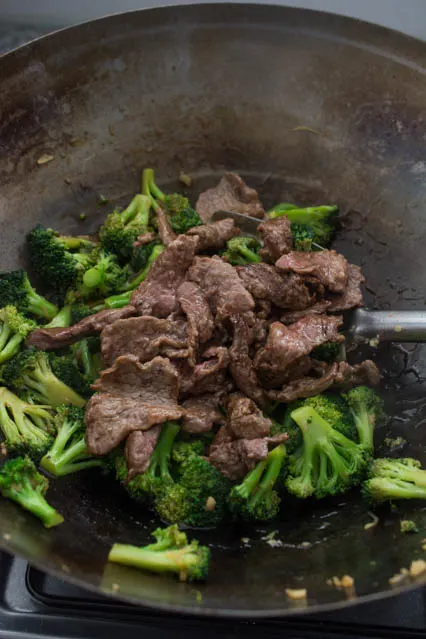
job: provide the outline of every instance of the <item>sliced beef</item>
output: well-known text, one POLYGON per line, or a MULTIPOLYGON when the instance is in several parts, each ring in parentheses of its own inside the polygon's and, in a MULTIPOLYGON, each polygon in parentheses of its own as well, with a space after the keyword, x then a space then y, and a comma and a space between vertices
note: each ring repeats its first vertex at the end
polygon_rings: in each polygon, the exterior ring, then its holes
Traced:
POLYGON ((209 340, 212 336, 214 328, 214 323, 211 311, 204 294, 200 287, 193 282, 185 281, 179 288, 177 292, 177 298, 182 309, 186 316, 188 324, 188 340, 190 363, 195 366, 197 354, 200 346, 209 340))
POLYGON ((158 230, 160 238, 162 243, 166 246, 170 245, 177 237, 170 224, 169 220, 165 211, 160 205, 156 212, 157 214, 158 230))
POLYGON ((100 377, 91 387, 96 391, 103 392, 135 399, 139 401, 156 405, 177 406, 179 387, 178 375, 174 367, 167 358, 157 357, 142 365, 135 355, 125 355, 117 358, 112 367, 102 371, 100 377))
POLYGON ((222 178, 217 186, 201 193, 196 204, 196 210, 205 223, 208 223, 214 212, 220 210, 233 211, 253 217, 261 219, 265 216, 265 212, 256 191, 246 185, 244 181, 235 173, 226 173, 222 178))
POLYGON ((338 372, 335 378, 334 383, 343 389, 358 385, 370 385, 375 386, 379 384, 380 380, 380 373, 375 363, 370 360, 365 360, 359 364, 350 365, 346 362, 340 362, 338 372))
POLYGON ((322 250, 324 251, 306 252, 300 252, 294 251, 280 257, 276 263, 276 267, 283 272, 293 272, 302 275, 311 275, 316 278, 323 284, 325 288, 334 293, 344 293, 346 288, 349 274, 348 263, 344 256, 333 250, 322 250))
POLYGON ((245 287, 256 300, 268 301, 281 308, 286 309, 305 309, 310 306, 315 298, 313 296, 303 278, 294 274, 281 274, 274 266, 263 263, 258 263, 245 266, 237 266, 236 269, 241 280, 245 287))
POLYGON ((253 311, 255 304, 253 298, 244 286, 235 268, 218 257, 197 257, 188 272, 188 279, 198 284, 203 291, 216 318, 216 322, 223 322, 231 315, 237 313, 244 317, 250 325, 254 320, 253 311))
POLYGON ((283 216, 278 218, 266 220, 259 225, 258 230, 264 243, 264 247, 261 251, 261 256, 266 262, 275 263, 281 256, 290 252, 293 250, 293 238, 291 230, 291 223, 288 217, 283 216))
POLYGON ((103 330, 101 337, 103 360, 108 367, 119 357, 130 353, 142 362, 146 362, 159 355, 171 358, 186 358, 189 354, 187 325, 185 321, 174 321, 148 316, 141 316, 117 321, 103 330))
POLYGON ((230 364, 230 371, 237 388, 245 395, 262 406, 264 399, 264 394, 257 377, 250 354, 250 347, 253 337, 252 331, 245 321, 243 317, 239 315, 233 315, 230 319, 233 329, 233 341, 229 350, 230 364))
POLYGON ((139 248, 150 243, 155 240, 157 236, 155 232, 146 232, 139 236, 132 246, 135 248, 139 248))
POLYGON ((136 308, 139 315, 151 315, 161 318, 167 317, 178 309, 176 291, 185 279, 186 273, 194 258, 197 245, 197 238, 181 235, 165 249, 153 264, 146 278, 134 292, 132 296, 132 303, 136 308))
POLYGON ((214 394, 206 394, 196 397, 190 398, 183 402, 182 406, 185 412, 182 422, 182 431, 191 434, 199 434, 211 431, 214 425, 224 423, 224 418, 222 413, 219 408, 219 397, 214 394))
POLYGON ((287 325, 292 324, 296 322, 305 317, 309 316, 322 314, 330 308, 331 304, 330 300, 323 300, 316 303, 312 306, 303 310, 288 311, 281 315, 280 320, 283 324, 287 325))
POLYGON ((128 471, 128 482, 137 475, 142 474, 148 469, 151 456, 154 450, 161 432, 162 426, 159 424, 146 431, 133 431, 127 438, 125 449, 125 455, 128 471))
POLYGON ((133 431, 148 430, 154 425, 163 423, 168 420, 180 419, 183 412, 176 403, 164 404, 148 404, 128 396, 115 395, 103 392, 93 395, 87 403, 85 416, 86 426, 86 444, 89 452, 94 455, 105 455, 115 448, 133 431))
MULTIPOLYGON (((266 345, 257 352, 254 362, 254 366, 259 377, 266 387, 273 388, 281 385, 290 378, 294 378, 296 372, 293 366, 299 364, 301 359, 308 355, 315 347, 328 341, 337 342, 344 340, 343 336, 337 332, 342 323, 342 318, 337 316, 317 315, 305 317, 288 327, 278 321, 271 324, 266 345)), ((306 358, 302 363, 304 372, 306 369, 306 358)))
POLYGON ((106 327, 120 319, 130 317, 137 314, 134 306, 129 305, 119 309, 111 309, 103 310, 85 318, 73 326, 66 328, 51 328, 37 329, 32 332, 28 341, 28 346, 34 346, 42 350, 51 350, 60 349, 70 345, 86 337, 98 334, 106 327))
POLYGON ((329 296, 330 304, 327 310, 331 312, 343 311, 362 306, 363 304, 363 296, 361 286, 364 283, 365 279, 361 272, 361 269, 357 266, 349 263, 349 274, 347 284, 343 293, 339 295, 329 296))
POLYGON ((198 244, 197 248, 198 252, 208 251, 212 250, 216 251, 224 247, 227 241, 233 237, 240 234, 240 229, 235 226, 235 222, 232 218, 228 218, 209 224, 207 224, 191 228, 187 231, 187 235, 198 237, 198 244))
POLYGON ((215 346, 204 351, 201 356, 201 362, 197 363, 194 368, 190 366, 185 362, 176 362, 176 366, 179 373, 179 379, 181 396, 195 395, 199 395, 207 393, 215 393, 228 391, 230 387, 226 379, 227 368, 230 360, 227 347, 215 346))
POLYGON ((227 406, 227 422, 229 429, 236 438, 250 440, 264 437, 268 435, 272 426, 272 421, 264 416, 262 412, 257 406, 254 401, 238 393, 230 396, 227 406))

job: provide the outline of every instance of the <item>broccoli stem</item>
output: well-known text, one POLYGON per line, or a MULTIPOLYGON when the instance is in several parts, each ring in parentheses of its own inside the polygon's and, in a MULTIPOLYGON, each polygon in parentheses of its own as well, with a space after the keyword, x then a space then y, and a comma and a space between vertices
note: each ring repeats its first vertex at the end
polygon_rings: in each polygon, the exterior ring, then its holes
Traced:
POLYGON ((129 282, 125 285, 126 290, 133 290, 139 286, 146 278, 154 262, 157 258, 164 250, 165 247, 161 244, 154 247, 145 267, 134 279, 129 282))
POLYGON ((15 334, 11 337, 7 343, 4 342, 4 338, 10 336, 11 331, 10 331, 9 327, 4 326, 1 336, 0 343, 0 364, 12 358, 18 351, 20 346, 24 339, 21 335, 15 334))
POLYGON ((406 481, 391 478, 379 477, 375 477, 368 480, 364 483, 363 491, 366 496, 376 502, 388 501, 394 499, 426 499, 426 492, 425 487, 421 487, 406 481))
POLYGON ((258 263, 262 261, 262 258, 257 254, 242 244, 241 245, 239 249, 240 252, 249 262, 258 263))
POLYGON ((374 448, 374 426, 370 422, 370 416, 365 403, 359 402, 356 405, 356 410, 351 409, 351 411, 358 434, 360 444, 371 450, 374 448))
POLYGON ((160 476, 164 479, 172 479, 170 474, 169 465, 171 455, 171 451, 175 440, 180 429, 179 423, 171 422, 165 422, 162 428, 159 440, 151 457, 149 468, 147 472, 150 476, 156 476, 158 470, 160 476))
POLYGON ((62 404, 69 404, 80 407, 85 406, 85 400, 72 389, 60 380, 53 374, 48 365, 47 360, 41 359, 39 365, 34 370, 31 375, 23 375, 24 382, 28 387, 36 391, 43 399, 46 404, 56 408, 62 404))
POLYGON ((13 447, 21 445, 24 441, 20 433, 17 425, 10 417, 5 405, 2 401, 0 404, 0 419, 1 429, 4 439, 9 446, 13 447))
POLYGON ((301 224, 309 224, 309 218, 313 215, 319 215, 321 216, 330 214, 336 212, 339 208, 336 206, 330 206, 324 205, 312 207, 301 208, 289 205, 289 208, 277 208, 271 211, 268 215, 272 219, 286 215, 289 217, 292 223, 301 224))
POLYGON ((159 200, 162 202, 164 202, 166 198, 165 194, 159 189, 155 182, 155 177, 153 169, 148 168, 143 171, 142 180, 142 193, 147 196, 151 198, 154 209, 157 211, 158 205, 154 200, 159 200))
POLYGON ((31 484, 27 480, 26 485, 22 485, 22 488, 14 493, 12 499, 41 520, 46 528, 50 528, 63 523, 64 519, 52 506, 50 506, 42 494, 32 488, 31 484))
POLYGON ((263 476, 251 501, 251 506, 253 507, 264 498, 265 494, 272 490, 280 474, 284 460, 286 456, 286 451, 285 446, 281 445, 271 451, 266 459, 267 467, 266 471, 263 476))
POLYGON ((157 573, 166 572, 170 572, 178 574, 185 573, 191 563, 197 564, 199 560, 196 555, 192 555, 188 550, 188 546, 174 550, 166 550, 161 552, 124 544, 114 544, 109 554, 108 561, 136 567, 157 573))
POLYGON ((32 287, 28 279, 26 279, 25 286, 27 294, 27 308, 30 313, 43 317, 51 321, 58 312, 58 308, 43 297, 36 293, 36 292, 32 287))
POLYGON ((45 325, 45 328, 65 328, 70 326, 71 322, 71 305, 67 305, 60 309, 59 311, 55 316, 49 323, 45 325))
POLYGON ((267 466, 267 459, 266 459, 259 462, 251 472, 247 474, 242 483, 236 488, 240 496, 246 500, 248 500, 258 485, 262 477, 264 471, 267 466))
POLYGON ((56 477, 61 477, 87 469, 101 466, 103 462, 99 459, 85 459, 88 453, 84 438, 69 446, 65 452, 58 451, 54 452, 53 447, 49 453, 41 461, 41 466, 46 470, 56 477))

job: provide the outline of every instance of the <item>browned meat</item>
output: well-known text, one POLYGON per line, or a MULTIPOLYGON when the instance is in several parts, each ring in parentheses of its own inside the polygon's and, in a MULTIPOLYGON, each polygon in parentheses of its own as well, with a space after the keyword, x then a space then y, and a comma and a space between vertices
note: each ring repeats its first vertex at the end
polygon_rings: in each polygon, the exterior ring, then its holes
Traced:
POLYGON ((316 315, 322 314, 330 308, 331 304, 330 300, 323 300, 310 307, 303 310, 288 311, 281 315, 280 320, 283 324, 287 325, 292 324, 307 316, 316 315))
POLYGON ((263 263, 258 263, 245 266, 237 266, 236 269, 241 280, 245 287, 256 300, 266 300, 281 308, 288 309, 305 309, 312 303, 314 299, 302 277, 294 274, 281 274, 274 266, 263 263))
POLYGON ((155 232, 146 232, 139 236, 135 242, 133 243, 133 247, 136 248, 140 248, 140 247, 150 243, 156 239, 156 235, 155 232))
POLYGON ((156 357, 142 365, 135 355, 125 355, 118 358, 112 367, 102 371, 101 376, 91 387, 96 391, 108 393, 134 399, 155 405, 172 405, 177 406, 179 387, 178 375, 175 369, 168 359, 161 357, 156 357))
POLYGON ((227 406, 227 423, 230 430, 236 438, 250 440, 264 437, 268 435, 272 426, 272 420, 263 416, 262 412, 252 400, 238 393, 230 396, 227 406))
POLYGON ((245 318, 250 325, 254 322, 253 310, 255 305, 253 298, 246 289, 233 266, 215 256, 213 257, 196 257, 193 264, 188 272, 188 279, 198 284, 203 291, 216 318, 216 322, 224 321, 231 315, 237 313, 245 318))
POLYGON ((150 458, 156 446, 161 430, 161 425, 159 424, 146 431, 135 431, 130 434, 127 439, 125 449, 125 455, 128 471, 128 482, 137 475, 146 472, 149 466, 150 458))
POLYGON ((171 321, 167 319, 160 319, 150 316, 142 316, 117 321, 113 324, 105 328, 101 335, 103 361, 107 365, 111 365, 119 357, 130 353, 138 358, 142 362, 146 362, 159 355, 171 358, 188 358, 188 334, 186 322, 182 321, 171 321))
POLYGON ((229 354, 227 348, 219 346, 220 347, 211 347, 203 352, 201 356, 202 361, 192 368, 185 362, 176 362, 176 366, 179 373, 179 379, 181 396, 196 395, 221 392, 228 389, 229 385, 226 381, 226 374, 229 361, 229 354))
POLYGON ((358 385, 378 385, 380 381, 380 373, 374 362, 370 360, 366 360, 358 364, 352 366, 345 362, 340 362, 338 372, 334 381, 336 385, 345 388, 349 388, 358 385))
POLYGON ((263 391, 259 384, 250 354, 249 350, 252 339, 252 332, 243 318, 239 314, 229 317, 233 326, 233 341, 229 350, 230 364, 230 371, 237 387, 242 393, 262 406, 264 398, 263 391))
POLYGON ((196 397, 190 398, 183 402, 182 406, 185 412, 182 422, 182 431, 192 434, 198 434, 208 432, 212 429, 214 424, 223 424, 224 418, 219 408, 219 399, 217 395, 211 394, 207 394, 196 397))
POLYGON ((264 260, 271 263, 275 263, 282 255, 290 252, 293 248, 293 240, 290 221, 288 217, 285 216, 274 219, 270 219, 263 222, 259 225, 258 230, 263 240, 264 247, 261 251, 261 255, 264 260))
MULTIPOLYGON (((336 316, 313 315, 303 318, 289 327, 277 322, 271 324, 266 345, 257 352, 254 362, 255 369, 266 387, 272 388, 281 385, 290 377, 294 379, 295 373, 293 365, 298 363, 301 358, 309 354, 316 346, 329 341, 338 342, 344 340, 343 335, 338 334, 338 329, 342 324, 342 318, 336 316)), ((303 362, 303 370, 305 370, 305 362, 303 362)))
POLYGON ((188 335, 189 357, 191 365, 195 365, 198 350, 200 345, 205 343, 212 337, 214 326, 213 317, 206 299, 202 290, 194 282, 186 281, 179 288, 177 292, 177 298, 181 307, 187 318, 188 326, 188 335))
POLYGON ((357 266, 349 263, 349 274, 347 284, 345 290, 342 294, 330 296, 330 304, 327 310, 330 312, 342 311, 362 306, 363 304, 363 294, 362 296, 361 286, 365 279, 361 272, 361 269, 357 266))
POLYGON ((106 327, 120 319, 130 317, 136 314, 136 309, 132 306, 128 305, 120 309, 111 309, 103 310, 85 318, 73 326, 66 328, 37 329, 31 333, 28 341, 28 345, 37 347, 42 350, 49 350, 60 349, 89 336, 98 334, 106 327))
POLYGON ((207 224, 192 228, 187 231, 187 235, 198 237, 198 244, 197 248, 198 252, 213 250, 218 250, 224 247, 227 241, 233 237, 240 234, 240 229, 235 226, 235 222, 232 218, 228 218, 209 224, 207 224))
POLYGON ((222 178, 217 186, 201 193, 196 204, 196 210, 205 223, 208 223, 211 217, 215 211, 220 210, 233 211, 253 217, 261 219, 265 216, 265 212, 256 191, 246 185, 244 181, 237 175, 233 173, 226 173, 222 178))
POLYGON ((196 250, 197 238, 181 235, 165 249, 161 255, 156 259, 144 281, 134 292, 132 296, 132 303, 136 308, 139 315, 153 315, 160 318, 167 317, 177 309, 178 305, 176 294, 177 290, 185 278, 187 270, 192 263, 196 250))
POLYGON ((173 242, 177 237, 170 224, 166 212, 160 205, 155 213, 157 213, 158 229, 161 241, 166 247, 173 242))
POLYGON ((94 455, 105 455, 119 445, 131 432, 139 430, 149 430, 152 426, 163 423, 168 420, 179 419, 183 413, 182 409, 178 407, 176 403, 165 404, 147 404, 127 396, 114 395, 109 393, 97 393, 90 398, 87 404, 85 417, 86 425, 86 443, 89 452, 94 455))
POLYGON ((242 478, 260 461, 266 458, 270 449, 287 439, 287 435, 283 434, 277 437, 268 437, 252 439, 241 439, 219 443, 214 442, 211 447, 209 457, 210 463, 214 466, 225 476, 234 481, 242 478))
POLYGON ((348 263, 344 256, 333 250, 324 250, 313 252, 300 252, 294 251, 280 257, 276 264, 277 268, 285 272, 294 272, 301 275, 311 275, 318 279, 329 291, 336 293, 344 293, 348 279, 348 263))

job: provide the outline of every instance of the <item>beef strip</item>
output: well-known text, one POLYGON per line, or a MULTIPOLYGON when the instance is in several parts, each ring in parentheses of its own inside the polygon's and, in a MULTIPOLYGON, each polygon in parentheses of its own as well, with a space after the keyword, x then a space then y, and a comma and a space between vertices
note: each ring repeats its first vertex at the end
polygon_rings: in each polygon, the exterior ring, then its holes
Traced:
POLYGON ((362 306, 363 304, 363 296, 361 286, 364 283, 365 279, 359 267, 349 263, 349 273, 346 287, 343 293, 339 295, 329 296, 330 304, 327 310, 331 312, 343 311, 362 306))
POLYGON ((162 426, 159 424, 146 431, 133 431, 127 438, 125 449, 125 455, 128 471, 128 482, 137 475, 144 473, 149 468, 150 459, 158 440, 162 426))
POLYGON ((214 346, 204 351, 201 356, 202 361, 191 368, 186 362, 176 362, 176 366, 179 373, 180 391, 182 396, 195 395, 199 395, 209 393, 223 392, 229 389, 229 382, 226 382, 226 374, 229 361, 229 354, 226 347, 214 346))
POLYGON ((185 412, 182 422, 182 431, 191 434, 199 434, 209 432, 215 424, 224 424, 224 418, 219 408, 219 399, 218 395, 212 394, 206 394, 196 397, 190 398, 183 402, 182 406, 185 412))
POLYGON ((165 318, 178 309, 178 304, 176 296, 176 291, 185 279, 187 269, 192 263, 197 248, 197 238, 181 235, 168 246, 154 262, 146 278, 134 292, 132 296, 132 303, 136 308, 139 315, 153 315, 159 318, 165 318))
POLYGON ((380 380, 380 373, 375 363, 370 360, 365 360, 359 364, 353 365, 350 365, 346 362, 340 362, 337 374, 334 381, 335 384, 344 389, 359 385, 370 385, 375 386, 379 384, 380 380))
MULTIPOLYGON (((295 377, 294 365, 299 363, 302 358, 307 355, 317 346, 330 341, 335 342, 344 341, 344 336, 338 333, 338 328, 342 325, 343 321, 341 317, 322 315, 314 315, 305 317, 288 327, 279 322, 275 322, 270 325, 268 337, 265 347, 257 352, 254 362, 255 370, 266 387, 273 388, 281 385, 287 380, 295 377)), ((304 372, 306 362, 302 362, 304 372)))
POLYGON ((138 358, 142 362, 146 362, 159 355, 171 358, 185 358, 189 356, 187 326, 185 321, 172 321, 149 316, 142 316, 121 320, 105 328, 101 335, 102 355, 104 363, 109 366, 119 357, 130 353, 138 358))
POLYGON ((177 237, 171 226, 165 210, 159 205, 156 212, 157 214, 158 230, 160 238, 162 243, 166 246, 170 245, 177 237))
POLYGON ((189 361, 194 366, 200 345, 208 341, 212 336, 214 328, 214 323, 211 311, 203 292, 198 285, 193 282, 187 281, 181 285, 177 291, 177 298, 182 309, 186 316, 188 324, 188 330, 189 361))
POLYGON ((265 216, 265 212, 256 191, 246 185, 244 181, 237 175, 229 172, 224 175, 217 186, 201 193, 196 204, 196 210, 205 223, 208 223, 214 212, 218 210, 233 211, 253 217, 261 219, 265 216))
POLYGON ((330 300, 323 300, 318 302, 312 306, 303 310, 288 311, 281 315, 280 320, 283 324, 287 325, 292 324, 308 316, 323 314, 325 312, 330 308, 331 304, 330 300))
POLYGON ((99 379, 91 387, 96 391, 119 395, 155 405, 177 406, 179 387, 178 374, 168 358, 156 357, 142 365, 136 356, 128 354, 118 357, 111 368, 103 370, 99 379))
POLYGON ((283 216, 278 218, 266 220, 259 225, 258 230, 264 243, 264 247, 260 252, 263 259, 267 262, 274 263, 284 254, 286 254, 293 250, 293 238, 291 230, 291 223, 288 217, 283 216))
POLYGON ((188 279, 198 284, 203 291, 216 318, 216 323, 225 321, 230 315, 237 313, 245 318, 250 325, 254 322, 253 310, 255 305, 253 298, 244 286, 235 268, 222 260, 217 256, 212 257, 196 257, 193 264, 188 272, 188 279))
POLYGON ((301 276, 294 274, 281 274, 274 266, 263 263, 258 263, 245 266, 237 266, 236 269, 241 280, 245 287, 256 300, 266 300, 281 308, 288 309, 305 309, 311 305, 314 299, 308 287, 301 276))
POLYGON ((227 423, 230 430, 236 438, 251 440, 264 437, 268 435, 272 426, 272 421, 268 418, 264 417, 262 412, 252 400, 239 393, 230 396, 227 406, 227 423))
POLYGON ((327 289, 334 293, 342 293, 345 291, 348 279, 348 263, 344 256, 333 250, 322 250, 324 251, 306 252, 300 252, 294 251, 280 257, 276 263, 276 267, 280 270, 286 272, 294 272, 301 275, 311 275, 318 279, 327 289))
POLYGON ((133 431, 148 430, 154 425, 163 423, 168 420, 179 419, 183 413, 176 403, 164 404, 148 404, 128 396, 114 395, 103 391, 92 396, 87 403, 85 416, 86 426, 86 445, 90 454, 102 456, 114 449, 133 431))
POLYGON ((155 240, 157 236, 155 232, 146 232, 139 236, 135 242, 133 243, 133 247, 135 248, 139 248, 150 243, 155 240))
POLYGON ((32 332, 28 341, 28 346, 34 346, 42 350, 49 350, 60 349, 70 345, 86 337, 98 334, 106 327, 123 318, 127 318, 137 314, 134 306, 129 305, 119 309, 106 309, 85 318, 73 326, 66 328, 51 328, 37 329, 32 332))
POLYGON ((209 224, 207 224, 191 228, 187 231, 187 235, 198 237, 198 244, 197 248, 198 252, 214 250, 214 252, 224 247, 227 241, 233 237, 240 234, 240 229, 235 226, 235 222, 232 218, 228 218, 209 224))
POLYGON ((238 389, 245 395, 262 406, 264 399, 263 391, 259 384, 256 373, 254 369, 249 349, 252 342, 252 332, 243 318, 239 315, 230 316, 230 320, 233 327, 233 341, 229 350, 230 364, 230 372, 238 389))

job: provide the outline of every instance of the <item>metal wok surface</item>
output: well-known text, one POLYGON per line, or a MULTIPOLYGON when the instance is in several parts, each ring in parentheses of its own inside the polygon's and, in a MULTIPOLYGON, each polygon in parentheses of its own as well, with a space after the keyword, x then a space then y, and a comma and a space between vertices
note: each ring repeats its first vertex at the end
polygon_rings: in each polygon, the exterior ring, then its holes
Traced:
MULTIPOLYGON (((336 247, 363 268, 368 280, 367 303, 374 308, 423 308, 426 296, 422 249, 426 235, 425 199, 426 195, 426 45, 382 28, 328 14, 284 8, 249 5, 207 5, 156 9, 114 16, 58 32, 0 58, 0 257, 3 270, 24 263, 24 233, 39 221, 65 231, 94 231, 105 211, 125 202, 138 187, 140 169, 149 165, 157 169, 160 185, 175 186, 180 169, 194 177, 194 193, 215 182, 225 169, 235 170, 259 189, 266 205, 289 199, 303 203, 338 202, 344 216, 336 247), (37 163, 44 155, 53 156, 47 164, 37 163), (101 194, 109 200, 105 207, 99 204, 101 194), (82 210, 88 215, 84 223, 78 220, 82 210)), ((413 514, 412 505, 379 512, 380 524, 367 531, 368 507, 354 494, 328 504, 288 502, 281 520, 269 526, 244 529, 225 524, 221 531, 196 534, 213 548, 213 566, 208 583, 194 586, 116 566, 104 567, 108 549, 113 540, 144 544, 156 522, 106 478, 94 473, 52 483, 50 499, 65 514, 66 524, 52 531, 44 530, 37 521, 5 500, 0 500, 0 546, 65 579, 133 602, 172 611, 229 616, 271 616, 343 605, 390 593, 389 577, 422 556, 421 541, 426 531, 426 512, 420 507, 413 515, 423 535, 401 535, 398 521, 413 514), (355 592, 347 594, 326 583, 329 578, 346 574, 355 577, 355 592), (285 597, 285 588, 307 588, 308 600, 294 604, 285 597), (277 543, 270 545, 265 537, 276 529, 277 543)), ((403 455, 414 454, 425 461, 425 347, 396 348, 385 345, 372 353, 385 374, 382 390, 391 419, 378 438, 401 435, 406 439, 403 455)))

